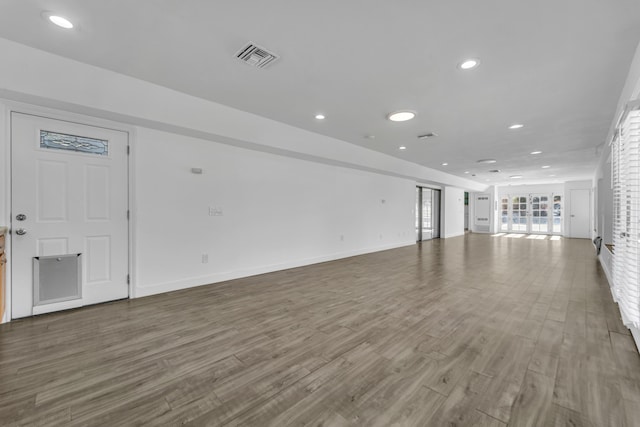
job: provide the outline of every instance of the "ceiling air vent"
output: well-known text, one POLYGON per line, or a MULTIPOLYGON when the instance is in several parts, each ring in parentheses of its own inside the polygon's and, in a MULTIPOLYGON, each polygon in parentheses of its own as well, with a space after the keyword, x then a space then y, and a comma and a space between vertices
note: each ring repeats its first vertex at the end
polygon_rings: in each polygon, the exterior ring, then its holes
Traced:
POLYGON ((436 133, 432 132, 430 132, 420 135, 418 135, 417 139, 426 139, 438 136, 436 133))
POLYGON ((236 58, 252 66, 259 68, 264 68, 279 58, 277 55, 251 42, 236 53, 236 58))

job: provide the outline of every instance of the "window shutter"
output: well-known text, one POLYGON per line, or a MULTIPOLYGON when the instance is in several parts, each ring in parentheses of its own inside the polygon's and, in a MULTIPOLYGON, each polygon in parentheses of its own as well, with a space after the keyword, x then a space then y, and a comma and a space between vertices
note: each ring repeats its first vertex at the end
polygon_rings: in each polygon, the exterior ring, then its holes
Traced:
POLYGON ((616 136, 612 144, 612 175, 614 187, 614 229, 613 286, 612 293, 614 298, 619 305, 623 321, 628 326, 640 327, 640 255, 639 251, 640 229, 640 111, 636 109, 627 114, 622 120, 616 136))

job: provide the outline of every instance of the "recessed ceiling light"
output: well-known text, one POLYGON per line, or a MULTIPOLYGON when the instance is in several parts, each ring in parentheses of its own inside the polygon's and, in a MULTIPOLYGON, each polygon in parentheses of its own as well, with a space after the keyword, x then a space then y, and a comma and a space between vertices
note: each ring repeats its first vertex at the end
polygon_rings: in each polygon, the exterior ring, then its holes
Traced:
POLYGON ((544 169, 547 169, 551 167, 549 165, 545 165, 541 167, 544 169))
POLYGON ((405 146, 400 146, 399 149, 402 150, 406 150, 407 147, 405 146))
POLYGON ((509 177, 513 179, 518 179, 522 178, 522 175, 513 175, 509 177))
POLYGON ((477 163, 490 164, 492 164, 498 162, 494 159, 480 159, 482 160, 477 160, 477 163))
POLYGON ((464 171, 464 174, 469 174, 469 171, 464 171))
POLYGON ((555 177, 557 175, 553 174, 548 175, 551 177, 555 177))
POLYGON ((477 59, 468 59, 459 64, 459 68, 465 70, 467 70, 475 68, 479 65, 479 60, 477 59))
POLYGON ((529 154, 534 155, 540 154, 543 152, 541 151, 533 151, 529 154))
POLYGON ((72 23, 67 19, 61 16, 55 15, 49 15, 48 18, 52 23, 56 25, 65 29, 71 29, 74 27, 72 23))
POLYGON ((509 125, 509 129, 515 130, 516 129, 520 129, 524 127, 524 125, 522 124, 514 124, 510 126, 509 125))
POLYGON ((413 119, 416 115, 416 113, 412 111, 398 111, 388 114, 387 118, 392 121, 398 122, 407 121, 413 119))
POLYGON ((447 166, 448 164, 449 163, 445 162, 440 165, 444 166, 447 166))
POLYGON ((326 117, 322 114, 318 114, 314 117, 319 120, 324 120, 325 118, 326 117))

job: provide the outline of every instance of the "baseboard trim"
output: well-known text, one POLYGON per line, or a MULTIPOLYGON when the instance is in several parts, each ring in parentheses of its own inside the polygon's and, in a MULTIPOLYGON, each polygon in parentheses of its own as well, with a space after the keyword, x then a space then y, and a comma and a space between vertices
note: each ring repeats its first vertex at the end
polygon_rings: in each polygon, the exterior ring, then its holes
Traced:
POLYGON ((267 265, 247 269, 224 272, 204 276, 190 277, 178 280, 143 286, 134 286, 132 298, 137 298, 201 286, 268 273, 326 262, 371 253, 414 245, 414 241, 406 242, 335 253, 329 255, 302 259, 289 262, 267 265))
POLYGON ((443 236, 444 239, 463 236, 465 235, 465 233, 464 231, 460 233, 456 233, 448 235, 443 236))

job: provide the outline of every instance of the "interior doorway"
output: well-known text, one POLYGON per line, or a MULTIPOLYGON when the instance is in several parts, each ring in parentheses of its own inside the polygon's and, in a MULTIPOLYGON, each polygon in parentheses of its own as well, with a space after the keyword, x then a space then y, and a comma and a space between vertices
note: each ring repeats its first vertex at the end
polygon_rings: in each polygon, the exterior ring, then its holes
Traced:
POLYGON ((417 186, 416 189, 416 219, 415 223, 416 233, 416 241, 421 241, 428 240, 440 237, 440 190, 417 186))

